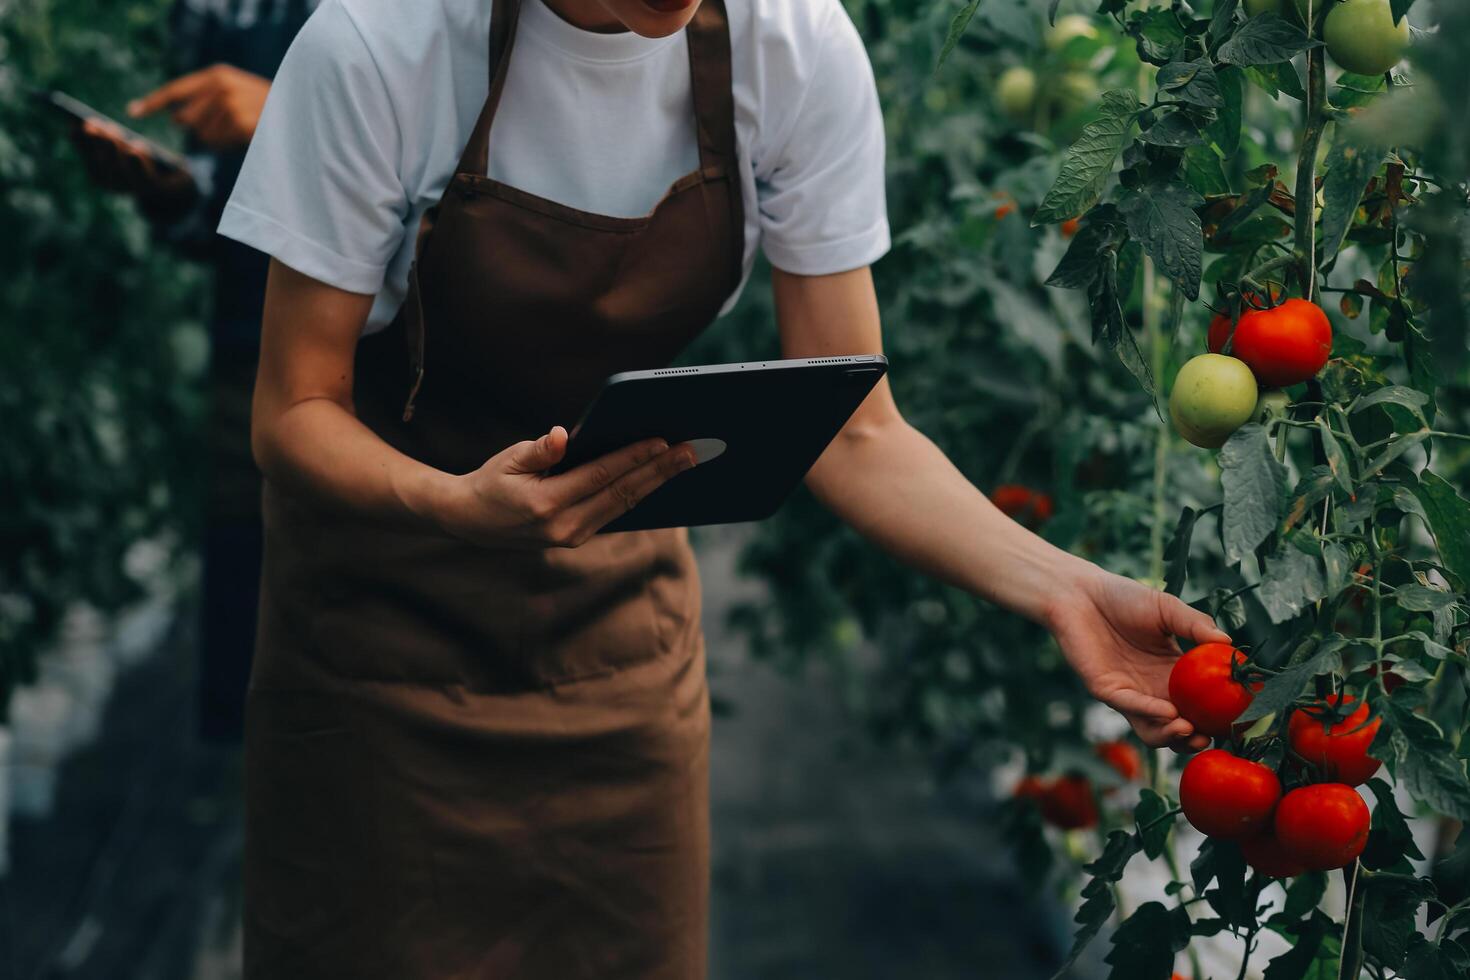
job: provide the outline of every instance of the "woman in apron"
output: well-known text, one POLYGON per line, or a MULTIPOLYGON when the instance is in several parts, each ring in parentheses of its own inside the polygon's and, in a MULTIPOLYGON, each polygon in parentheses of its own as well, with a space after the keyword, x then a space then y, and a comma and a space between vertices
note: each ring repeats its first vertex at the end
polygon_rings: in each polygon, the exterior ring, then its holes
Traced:
MULTIPOLYGON (((687 445, 640 444, 555 477, 567 431, 609 373, 666 365, 735 298, 758 243, 772 260, 783 350, 791 357, 880 351, 878 314, 867 267, 889 244, 882 202, 882 133, 870 68, 839 0, 327 0, 304 29, 278 77, 221 232, 272 254, 253 442, 265 475, 266 555, 258 647, 247 711, 246 975, 251 978, 475 978, 691 980, 705 975, 709 715, 696 566, 683 529, 595 536, 595 531, 695 462, 687 445)), ((1176 639, 1226 639, 1203 614, 1056 549, 1003 516, 898 414, 885 384, 870 397, 807 478, 822 502, 901 560, 1048 625, 1094 695, 1124 713, 1147 743, 1188 749, 1201 742, 1164 697, 1176 639)))

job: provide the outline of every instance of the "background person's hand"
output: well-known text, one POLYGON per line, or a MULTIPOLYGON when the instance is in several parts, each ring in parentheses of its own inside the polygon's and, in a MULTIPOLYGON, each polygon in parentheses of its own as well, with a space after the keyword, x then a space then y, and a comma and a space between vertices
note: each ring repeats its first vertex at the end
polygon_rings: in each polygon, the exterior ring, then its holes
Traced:
POLYGON ((226 64, 216 65, 179 77, 129 104, 128 114, 137 118, 168 108, 174 122, 188 129, 207 147, 218 151, 245 147, 253 137, 270 88, 270 82, 262 77, 226 64))
POLYGON ((158 164, 150 154, 145 144, 127 137, 123 130, 104 121, 88 120, 73 127, 71 137, 92 181, 103 190, 134 196, 146 214, 161 219, 180 214, 192 205, 199 192, 194 180, 186 171, 158 164))
POLYGON ((1077 587, 1059 594, 1046 619, 1066 658, 1083 681, 1091 695, 1124 715, 1145 744, 1156 747, 1168 746, 1178 751, 1198 751, 1208 745, 1208 738, 1194 733, 1193 726, 1180 716, 1168 697, 1168 678, 1176 660, 1182 653, 1175 636, 1194 643, 1231 641, 1208 616, 1173 596, 1095 567, 1080 578, 1077 587))
POLYGON ((633 509, 645 497, 673 477, 695 465, 695 451, 685 443, 670 447, 661 440, 645 440, 554 476, 545 473, 565 456, 569 436, 559 425, 537 440, 518 443, 499 453, 474 472, 455 479, 455 492, 440 519, 445 529, 454 535, 482 545, 500 547, 579 547, 610 522, 633 509))

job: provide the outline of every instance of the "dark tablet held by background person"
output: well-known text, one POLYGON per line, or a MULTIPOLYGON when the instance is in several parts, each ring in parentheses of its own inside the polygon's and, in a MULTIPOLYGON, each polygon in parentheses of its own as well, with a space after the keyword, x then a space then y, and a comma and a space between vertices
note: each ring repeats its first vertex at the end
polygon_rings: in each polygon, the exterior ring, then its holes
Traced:
POLYGON ((573 431, 558 473, 651 437, 692 445, 700 465, 657 488, 628 513, 602 528, 608 532, 755 521, 773 515, 887 371, 887 359, 879 354, 808 359, 791 359, 626 372, 611 376, 573 431))

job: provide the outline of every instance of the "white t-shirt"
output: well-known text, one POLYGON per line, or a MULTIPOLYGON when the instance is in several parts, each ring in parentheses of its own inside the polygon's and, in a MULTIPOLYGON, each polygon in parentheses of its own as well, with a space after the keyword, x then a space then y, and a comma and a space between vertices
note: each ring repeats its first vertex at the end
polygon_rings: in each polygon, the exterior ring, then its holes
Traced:
MULTIPOLYGON (((377 296, 366 331, 384 327, 402 302, 420 216, 440 199, 487 95, 490 0, 324 0, 299 34, 279 71, 219 230, 314 278, 344 290, 377 296)), ((746 275, 760 246, 775 266, 797 274, 820 275, 860 268, 880 258, 889 248, 883 177, 884 139, 876 90, 865 48, 839 0, 728 0, 736 122, 745 210, 746 275)), ((489 175, 511 186, 585 211, 623 217, 645 215, 677 178, 698 167, 686 34, 657 39, 582 31, 563 20, 540 0, 525 0, 502 102, 491 132, 489 175)))

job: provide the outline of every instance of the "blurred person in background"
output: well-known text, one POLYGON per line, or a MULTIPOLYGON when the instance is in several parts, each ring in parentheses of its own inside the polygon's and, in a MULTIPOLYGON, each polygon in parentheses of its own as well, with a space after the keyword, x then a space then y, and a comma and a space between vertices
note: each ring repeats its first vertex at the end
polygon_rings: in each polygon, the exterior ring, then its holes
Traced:
POLYGON ((104 189, 132 196, 154 227, 158 240, 212 268, 210 394, 211 400, 204 527, 203 593, 198 690, 198 724, 201 735, 216 741, 239 739, 258 612, 262 545, 259 472, 251 458, 249 440, 250 403, 259 353, 261 319, 268 258, 254 249, 215 234, 255 130, 276 70, 318 0, 178 0, 170 17, 170 71, 178 77, 128 104, 134 118, 165 112, 188 133, 188 172, 156 168, 148 156, 104 123, 79 125, 73 137, 95 183, 104 189))

